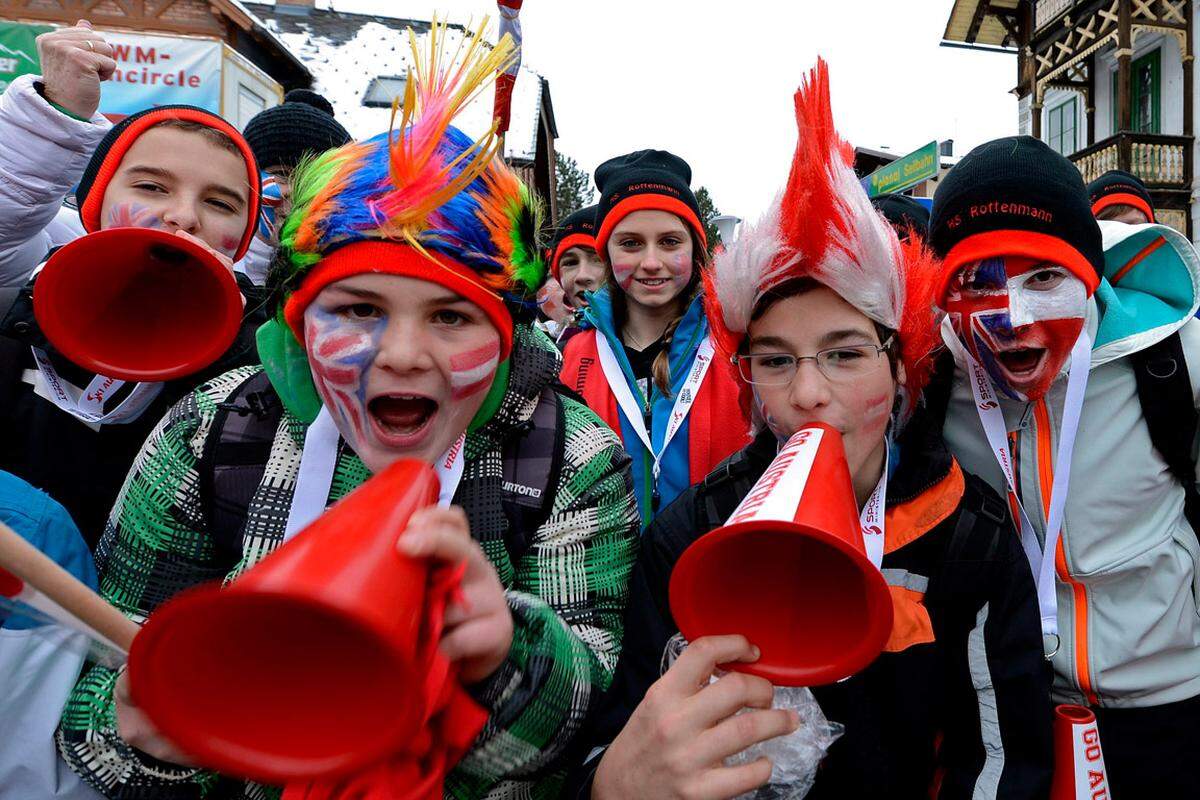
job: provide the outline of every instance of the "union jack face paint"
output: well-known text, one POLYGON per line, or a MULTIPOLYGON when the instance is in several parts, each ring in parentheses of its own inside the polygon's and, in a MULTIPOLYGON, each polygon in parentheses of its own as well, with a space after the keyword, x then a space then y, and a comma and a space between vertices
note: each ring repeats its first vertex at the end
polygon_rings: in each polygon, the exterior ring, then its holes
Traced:
POLYGON ((985 368, 998 390, 1009 398, 1026 401, 1042 398, 1062 369, 1083 327, 1088 295, 1084 283, 1064 267, 1024 257, 994 257, 965 266, 951 282, 944 306, 959 339, 985 368))
POLYGON ((165 227, 161 218, 154 210, 135 202, 125 202, 117 204, 110 208, 106 228, 130 227, 160 229, 165 227))
POLYGON ((306 344, 315 385, 325 405, 333 415, 343 436, 355 449, 365 443, 368 429, 367 388, 368 373, 379 349, 379 343, 386 326, 386 319, 379 317, 348 319, 323 309, 314 303, 305 312, 306 344))
POLYGON ((283 202, 283 195, 281 186, 275 176, 264 172, 261 177, 261 188, 260 211, 256 234, 261 240, 273 246, 278 243, 278 230, 279 210, 283 202))

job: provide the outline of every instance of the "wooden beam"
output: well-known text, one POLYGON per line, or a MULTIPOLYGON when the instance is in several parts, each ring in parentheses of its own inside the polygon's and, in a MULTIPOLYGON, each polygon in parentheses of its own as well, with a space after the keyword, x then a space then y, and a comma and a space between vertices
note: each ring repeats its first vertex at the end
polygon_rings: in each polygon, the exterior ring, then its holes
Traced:
POLYGON ((1096 70, 1096 57, 1094 53, 1089 60, 1089 64, 1087 72, 1087 80, 1088 88, 1085 102, 1086 146, 1091 146, 1096 142, 1095 127, 1096 70))
POLYGON ((978 0, 971 22, 964 38, 967 43, 975 43, 978 32, 990 6, 988 0, 978 0))
POLYGON ((1117 49, 1118 76, 1117 83, 1117 132, 1130 130, 1132 125, 1131 91, 1132 35, 1132 16, 1130 0, 1119 0, 1118 15, 1119 13, 1117 49))
MULTIPOLYGON (((1183 41, 1185 51, 1181 55, 1184 76, 1183 87, 1184 94, 1183 103, 1183 132, 1185 136, 1193 136, 1193 114, 1194 105, 1193 96, 1195 61, 1193 50, 1193 20, 1192 0, 1188 0, 1183 6, 1186 23, 1186 30, 1183 41)), ((1189 146, 1184 151, 1190 154, 1193 148, 1189 146)))

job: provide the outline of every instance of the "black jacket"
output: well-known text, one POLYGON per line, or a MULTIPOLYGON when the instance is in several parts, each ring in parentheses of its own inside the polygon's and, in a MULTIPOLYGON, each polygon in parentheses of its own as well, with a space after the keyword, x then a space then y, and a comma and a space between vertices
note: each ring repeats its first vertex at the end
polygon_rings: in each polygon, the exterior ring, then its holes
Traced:
MULTIPOLYGON (((898 619, 921 621, 927 611, 928 625, 897 626, 886 651, 862 672, 841 683, 812 688, 827 718, 845 724, 845 735, 832 745, 809 798, 923 798, 940 782, 940 798, 1042 798, 1048 793, 1052 764, 1049 670, 1043 651, 1033 579, 1006 506, 981 480, 962 472, 946 450, 938 432, 919 419, 909 425, 899 443, 900 460, 888 482, 886 544, 882 567, 892 591, 898 619)), ((776 442, 768 431, 661 512, 644 535, 641 556, 633 574, 622 657, 583 754, 612 741, 658 676, 664 645, 677 631, 667 600, 672 566, 690 543, 725 520, 775 456, 776 442)), ((598 755, 576 771, 571 796, 587 797, 598 755)))
MULTIPOLYGON (((22 376, 36 367, 29 348, 35 345, 44 349, 63 378, 76 386, 86 386, 94 375, 67 361, 47 342, 38 327, 32 309, 32 281, 9 303, 0 304, 0 470, 10 471, 48 493, 68 510, 91 548, 95 548, 120 489, 141 446, 160 419, 182 397, 204 381, 235 367, 258 363, 254 332, 266 320, 264 291, 238 273, 239 287, 247 300, 246 313, 236 340, 217 362, 195 375, 167 382, 160 393, 137 419, 127 423, 100 426, 98 430, 65 412, 35 393, 33 385, 22 376)), ((125 396, 119 394, 105 407, 110 409, 125 396)))

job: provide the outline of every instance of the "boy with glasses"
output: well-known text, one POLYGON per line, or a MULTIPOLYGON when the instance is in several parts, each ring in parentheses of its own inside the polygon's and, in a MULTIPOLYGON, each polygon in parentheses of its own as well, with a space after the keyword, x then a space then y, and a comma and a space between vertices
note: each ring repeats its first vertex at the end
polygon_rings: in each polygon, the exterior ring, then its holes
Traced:
POLYGON ((781 443, 807 423, 822 422, 840 431, 859 509, 878 495, 886 508, 881 531, 863 533, 884 539, 877 565, 891 589, 895 623, 883 653, 864 670, 834 685, 811 687, 826 717, 846 727, 822 763, 809 797, 1043 798, 1049 789, 1051 757, 1047 673, 1042 657, 1033 582, 1004 503, 983 481, 963 472, 942 443, 939 421, 911 413, 926 384, 937 328, 932 309, 933 262, 919 241, 901 245, 891 227, 873 210, 844 155, 848 150, 829 126, 828 76, 822 61, 797 96, 800 142, 785 193, 760 224, 716 260, 711 325, 735 359, 757 427, 755 439, 662 512, 644 535, 642 553, 633 576, 624 650, 591 742, 597 746, 577 776, 577 796, 594 798, 733 797, 767 783, 774 766, 766 759, 730 767, 724 760, 754 744, 796 730, 795 712, 771 708, 773 687, 763 678, 733 672, 708 682, 717 664, 757 660, 755 644, 736 634, 696 639, 663 675, 659 667, 665 646, 678 630, 667 599, 671 574, 678 557, 701 535, 723 524, 772 461, 781 443))

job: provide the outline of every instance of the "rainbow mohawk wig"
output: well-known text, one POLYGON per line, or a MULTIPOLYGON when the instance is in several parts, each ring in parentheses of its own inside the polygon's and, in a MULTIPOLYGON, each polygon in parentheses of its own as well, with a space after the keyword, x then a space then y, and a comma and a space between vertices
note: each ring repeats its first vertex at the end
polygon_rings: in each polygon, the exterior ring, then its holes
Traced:
POLYGON ((872 320, 900 334, 903 362, 910 375, 908 390, 915 395, 927 383, 929 355, 937 341, 937 322, 932 304, 934 264, 932 255, 915 237, 903 248, 890 224, 874 209, 853 170, 853 148, 838 135, 832 122, 827 63, 819 59, 794 96, 799 138, 785 189, 759 221, 716 258, 706 298, 708 315, 718 343, 725 351, 733 352, 746 332, 756 305, 765 293, 789 280, 808 277, 828 287, 872 320))
POLYGON ((499 157, 495 125, 476 141, 451 125, 453 118, 482 92, 514 58, 512 42, 507 36, 489 50, 482 37, 486 19, 473 34, 466 34, 450 57, 442 55, 448 29, 435 21, 424 52, 410 29, 409 33, 415 66, 409 72, 403 103, 394 102, 392 130, 368 140, 328 151, 300 165, 293 181, 293 207, 281 230, 281 247, 272 281, 283 296, 296 291, 317 265, 344 246, 366 242, 405 244, 422 255, 428 262, 425 268, 446 268, 447 260, 470 270, 473 280, 519 309, 530 306, 547 269, 536 236, 541 227, 541 208, 535 197, 499 157))

